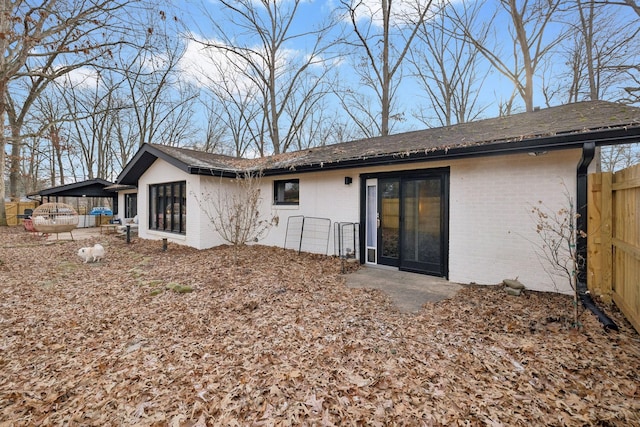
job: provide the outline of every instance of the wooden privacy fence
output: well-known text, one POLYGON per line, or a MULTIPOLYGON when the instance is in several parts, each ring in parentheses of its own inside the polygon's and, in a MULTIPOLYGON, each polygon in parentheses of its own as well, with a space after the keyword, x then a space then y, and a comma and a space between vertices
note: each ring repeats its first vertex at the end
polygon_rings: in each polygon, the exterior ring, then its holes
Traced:
POLYGON ((609 303, 613 300, 638 332, 640 332, 640 164, 615 173, 606 172, 589 175, 588 186, 588 226, 587 285, 590 292, 595 295, 601 296, 604 302, 609 303))
POLYGON ((7 223, 7 225, 12 226, 22 224, 22 218, 18 217, 18 215, 23 215, 25 209, 35 209, 40 203, 34 201, 30 202, 5 202, 5 208, 7 223))

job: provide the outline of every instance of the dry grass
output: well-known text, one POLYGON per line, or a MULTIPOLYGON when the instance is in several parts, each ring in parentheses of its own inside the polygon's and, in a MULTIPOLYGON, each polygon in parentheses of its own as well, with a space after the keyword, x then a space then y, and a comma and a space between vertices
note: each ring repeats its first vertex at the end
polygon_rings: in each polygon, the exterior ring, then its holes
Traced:
POLYGON ((305 425, 640 425, 640 337, 616 311, 611 312, 622 330, 607 333, 590 313, 582 314, 583 330, 570 330, 571 302, 567 296, 526 292, 522 297, 506 298, 498 287, 467 287, 450 300, 427 305, 417 316, 396 311, 387 297, 378 291, 346 288, 338 260, 259 246, 242 248, 237 264, 229 247, 200 251, 172 245, 163 253, 160 242, 136 240, 130 245, 111 235, 87 242, 47 243, 34 239, 20 228, 0 229, 0 425, 130 426, 305 425), (76 249, 99 241, 108 251, 105 262, 83 265, 76 249))

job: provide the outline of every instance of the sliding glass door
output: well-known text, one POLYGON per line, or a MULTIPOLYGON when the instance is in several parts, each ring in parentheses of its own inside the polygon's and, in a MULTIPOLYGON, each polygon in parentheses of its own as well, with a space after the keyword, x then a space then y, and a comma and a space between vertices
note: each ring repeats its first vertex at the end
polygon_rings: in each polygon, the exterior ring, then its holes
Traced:
POLYGON ((375 193, 369 184, 367 188, 367 247, 371 247, 371 234, 373 227, 377 227, 376 258, 368 257, 367 262, 399 267, 401 270, 412 271, 446 277, 448 273, 448 169, 417 171, 394 174, 379 174, 376 181, 371 179, 367 182, 377 184, 375 193), (377 210, 373 208, 373 197, 377 198, 377 210))
POLYGON ((416 271, 439 275, 444 275, 443 266, 444 255, 443 250, 444 243, 442 214, 443 210, 442 183, 440 176, 425 178, 407 179, 402 181, 402 217, 400 237, 401 256, 399 262, 400 269, 416 271))
POLYGON ((378 202, 379 210, 379 216, 378 241, 379 253, 378 264, 397 266, 400 254, 399 250, 400 226, 400 212, 399 208, 400 192, 400 180, 396 178, 379 179, 379 198, 378 202))

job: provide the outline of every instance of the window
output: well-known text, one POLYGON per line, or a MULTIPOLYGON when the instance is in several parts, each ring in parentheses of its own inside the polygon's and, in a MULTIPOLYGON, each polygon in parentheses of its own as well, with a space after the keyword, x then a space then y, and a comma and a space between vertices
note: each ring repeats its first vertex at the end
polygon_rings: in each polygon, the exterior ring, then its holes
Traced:
POLYGON ((299 179, 293 179, 289 180, 274 181, 274 205, 299 205, 299 179))
POLYGON ((149 227, 152 230, 158 230, 182 234, 186 234, 186 181, 149 185, 150 204, 149 227))
POLYGON ((137 214, 137 193, 128 193, 124 195, 125 209, 125 218, 134 218, 137 214))

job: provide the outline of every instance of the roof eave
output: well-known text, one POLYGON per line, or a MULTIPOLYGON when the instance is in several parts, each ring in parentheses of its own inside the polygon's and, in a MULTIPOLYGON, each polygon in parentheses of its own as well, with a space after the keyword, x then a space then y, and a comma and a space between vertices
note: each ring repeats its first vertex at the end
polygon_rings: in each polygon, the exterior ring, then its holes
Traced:
MULTIPOLYGON (((224 169, 208 168, 197 166, 189 166, 187 172, 190 174, 209 176, 225 178, 236 178, 239 174, 243 174, 245 171, 235 171, 224 169)), ((248 173, 251 171, 247 171, 248 173)))
POLYGON ((515 139, 447 148, 445 147, 419 150, 415 149, 403 152, 375 154, 344 159, 310 160, 305 163, 303 159, 298 163, 287 164, 256 170, 250 169, 244 170, 198 166, 188 164, 149 144, 144 144, 118 177, 116 184, 136 186, 141 175, 159 158, 189 174, 230 178, 234 178, 243 173, 260 173, 265 176, 273 176, 336 169, 360 168, 373 166, 390 165, 471 157, 560 150, 582 147, 584 143, 592 142, 599 146, 613 145, 627 143, 640 142, 640 125, 618 125, 610 129, 575 131, 570 133, 515 139))
POLYGON ((116 184, 127 185, 137 185, 139 179, 144 173, 157 159, 161 159, 181 170, 189 172, 189 165, 185 163, 149 144, 145 143, 126 166, 116 179, 116 184))
POLYGON ((28 194, 28 196, 34 195, 41 196, 55 196, 62 197, 75 194, 78 189, 87 189, 88 193, 95 193, 94 189, 114 184, 109 181, 99 178, 94 178, 87 180, 53 187, 28 194))
POLYGON ((511 141, 438 149, 386 154, 354 159, 311 163, 270 169, 263 171, 264 176, 268 176, 318 171, 323 170, 357 168, 376 166, 382 166, 448 159, 536 152, 563 150, 582 147, 586 143, 592 142, 599 146, 615 145, 619 144, 640 142, 640 126, 633 126, 589 132, 582 132, 511 141))

